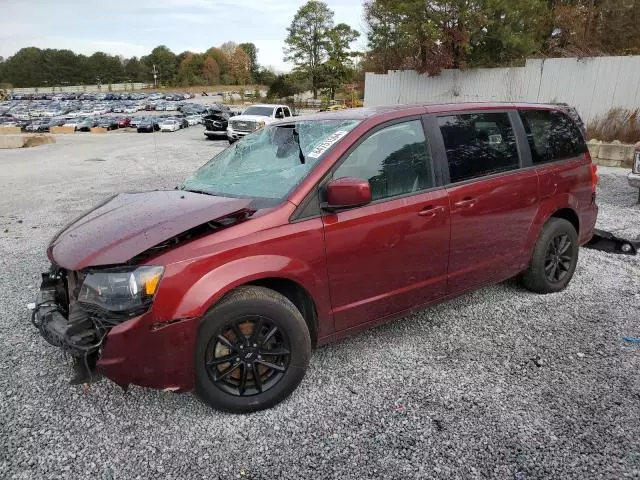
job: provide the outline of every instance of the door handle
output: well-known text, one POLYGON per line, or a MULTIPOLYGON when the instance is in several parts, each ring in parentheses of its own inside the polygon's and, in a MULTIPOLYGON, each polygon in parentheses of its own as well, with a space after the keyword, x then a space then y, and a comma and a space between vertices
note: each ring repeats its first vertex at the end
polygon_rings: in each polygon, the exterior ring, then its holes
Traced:
POLYGON ((418 212, 418 215, 424 217, 429 218, 433 218, 439 214, 440 213, 444 212, 444 207, 442 206, 427 206, 418 212))
POLYGON ((470 208, 474 206, 477 202, 477 199, 476 199, 472 197, 464 197, 464 198, 454 203, 454 207, 463 208, 470 208))

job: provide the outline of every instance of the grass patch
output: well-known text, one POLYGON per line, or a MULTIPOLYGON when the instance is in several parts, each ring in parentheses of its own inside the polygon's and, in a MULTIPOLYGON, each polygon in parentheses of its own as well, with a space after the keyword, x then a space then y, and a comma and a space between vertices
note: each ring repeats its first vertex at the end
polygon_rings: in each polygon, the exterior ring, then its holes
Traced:
POLYGON ((623 143, 627 143, 632 144, 640 141, 640 109, 634 109, 612 108, 605 115, 599 116, 588 123, 587 128, 587 139, 595 139, 606 142, 617 140, 623 143))

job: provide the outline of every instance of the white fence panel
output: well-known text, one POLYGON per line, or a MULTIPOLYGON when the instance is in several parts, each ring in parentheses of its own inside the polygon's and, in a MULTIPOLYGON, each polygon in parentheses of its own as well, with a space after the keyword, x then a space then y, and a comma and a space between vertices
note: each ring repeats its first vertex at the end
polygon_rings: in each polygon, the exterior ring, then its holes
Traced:
POLYGON ((524 67, 499 68, 466 70, 443 70, 439 76, 431 77, 420 75, 413 71, 391 71, 387 74, 365 73, 365 106, 399 104, 486 101, 565 102, 575 106, 586 122, 614 107, 631 108, 640 108, 640 56, 622 57, 559 58, 551 59, 529 59, 524 67))

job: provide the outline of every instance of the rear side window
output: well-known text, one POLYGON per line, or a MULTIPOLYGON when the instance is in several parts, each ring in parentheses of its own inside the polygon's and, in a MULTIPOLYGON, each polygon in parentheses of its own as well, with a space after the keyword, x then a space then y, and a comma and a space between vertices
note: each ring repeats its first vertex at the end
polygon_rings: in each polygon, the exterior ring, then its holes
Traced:
POLYGON ((449 169, 451 183, 467 180, 511 170, 519 168, 519 160, 514 132, 509 117, 507 113, 473 113, 438 117, 439 126, 444 141, 449 169))
POLYGON ((579 156, 586 152, 587 146, 579 129, 569 117, 561 112, 544 110, 526 110, 519 113, 524 125, 531 151, 533 164, 540 164, 579 156))
POLYGON ((346 159, 334 173, 333 178, 354 177, 368 180, 371 187, 372 199, 376 200, 420 191, 434 186, 431 165, 431 161, 421 121, 414 120, 389 126, 377 131, 368 137, 350 153, 346 159))

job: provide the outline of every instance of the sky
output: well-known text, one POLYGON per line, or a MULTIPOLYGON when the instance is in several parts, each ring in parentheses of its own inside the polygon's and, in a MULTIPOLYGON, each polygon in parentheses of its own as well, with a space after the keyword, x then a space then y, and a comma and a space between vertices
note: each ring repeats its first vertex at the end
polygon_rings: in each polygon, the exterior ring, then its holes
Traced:
MULTIPOLYGON (((7 58, 23 47, 69 49, 77 53, 91 54, 97 51, 124 55, 125 57, 146 55, 156 46, 164 44, 177 54, 185 51, 202 52, 213 46, 218 46, 227 41, 252 42, 258 47, 258 60, 260 65, 273 67, 277 72, 287 72, 292 66, 283 61, 283 49, 288 27, 295 13, 306 0, 111 0, 98 2, 93 0, 0 0, 0 56, 7 58)), ((324 0, 335 13, 334 23, 346 23, 361 33, 361 38, 351 47, 362 50, 365 44, 362 14, 362 0, 324 0)))

